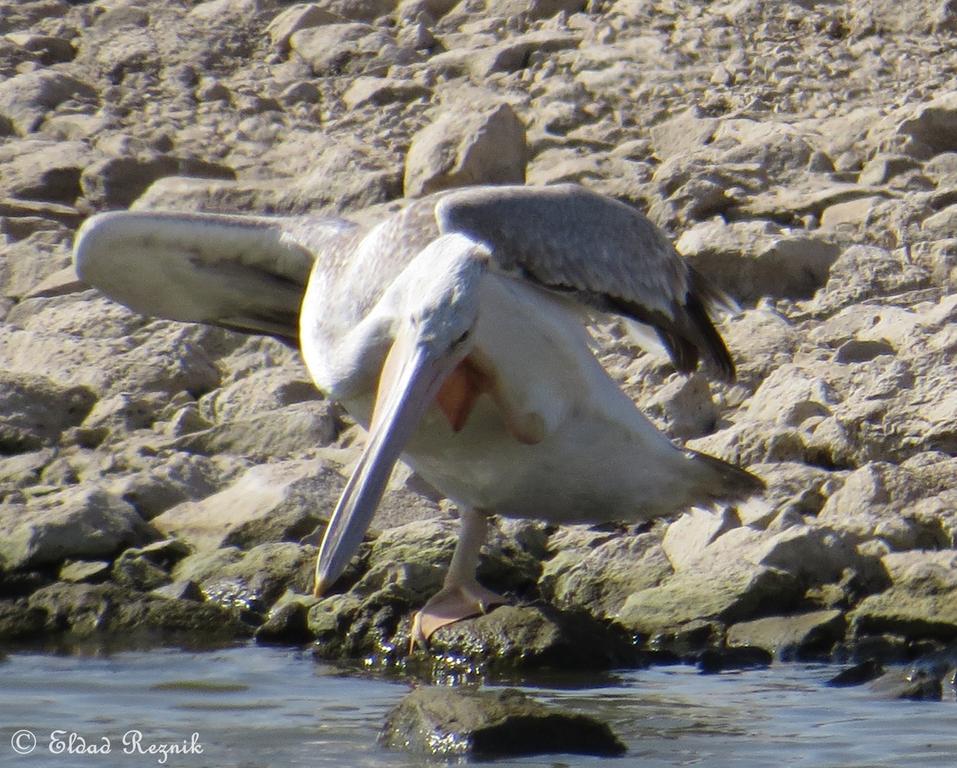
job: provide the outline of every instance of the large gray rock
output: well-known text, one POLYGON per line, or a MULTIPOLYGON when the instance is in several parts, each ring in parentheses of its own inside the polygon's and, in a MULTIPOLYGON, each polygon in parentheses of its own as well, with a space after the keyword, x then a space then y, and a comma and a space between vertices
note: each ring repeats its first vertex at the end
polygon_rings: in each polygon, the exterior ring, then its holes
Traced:
POLYGON ((338 435, 339 423, 335 406, 325 400, 293 404, 246 418, 219 424, 205 430, 184 435, 176 440, 172 446, 179 450, 208 455, 223 453, 239 455, 260 461, 285 458, 310 451, 315 448, 329 445, 338 435))
POLYGON ((292 6, 275 16, 266 30, 274 47, 281 53, 286 53, 289 49, 289 40, 294 33, 302 29, 329 24, 337 23, 343 21, 341 17, 316 3, 301 3, 292 6))
POLYGON ((415 197, 452 187, 486 183, 523 183, 525 179, 526 150, 524 126, 510 105, 501 103, 490 107, 466 110, 464 104, 444 113, 414 136, 406 158, 404 186, 406 196, 415 197))
POLYGON ((492 16, 499 16, 506 18, 522 15, 531 19, 542 19, 551 17, 563 12, 569 14, 577 13, 583 10, 587 4, 585 0, 490 0, 486 5, 486 12, 492 16))
POLYGON ((242 466, 237 459, 234 463, 226 457, 216 457, 212 458, 185 453, 164 451, 157 457, 157 461, 147 468, 123 474, 106 485, 109 490, 131 504, 144 519, 150 520, 169 509, 187 500, 196 500, 207 497, 221 488, 242 466))
POLYGON ((578 47, 580 40, 579 36, 548 31, 540 31, 514 37, 489 48, 482 48, 469 55, 468 68, 476 77, 485 78, 497 72, 512 72, 525 68, 530 56, 537 53, 540 58, 551 52, 578 47))
POLYGON ((830 268, 840 254, 840 247, 822 237, 780 227, 767 222, 749 221, 726 223, 719 220, 710 220, 685 230, 676 242, 676 248, 701 272, 741 301, 752 302, 763 296, 794 298, 807 298, 827 282, 830 268))
POLYGON ((944 152, 957 151, 957 142, 954 138, 954 133, 957 128, 957 92, 950 92, 917 107, 897 126, 897 133, 908 141, 905 147, 910 154, 922 159, 944 152))
POLYGON ((397 5, 397 0, 320 0, 314 3, 315 7, 344 19, 356 21, 372 21, 391 13, 397 5))
POLYGON ((840 489, 833 493, 822 508, 819 519, 837 529, 846 531, 861 540, 877 538, 896 550, 929 549, 952 546, 950 514, 930 514, 930 508, 916 506, 915 501, 933 499, 956 488, 955 461, 951 458, 920 466, 901 466, 885 463, 871 463, 850 474, 840 489))
MULTIPOLYGON (((44 376, 63 386, 83 385, 100 394, 128 391, 176 393, 184 391, 198 397, 219 385, 219 372, 196 340, 205 332, 183 325, 166 325, 161 322, 151 326, 151 333, 135 338, 115 339, 77 336, 73 333, 11 328, 7 326, 0 328, 0 366, 11 373, 44 376), (170 355, 170 349, 177 349, 177 355, 170 355)), ((97 322, 94 317, 77 320, 78 325, 97 322)))
POLYGON ((736 362, 737 382, 752 392, 773 371, 792 360, 801 338, 796 327, 787 317, 765 306, 746 310, 723 323, 720 331, 736 362))
POLYGON ((651 142, 657 156, 663 160, 676 156, 685 155, 704 146, 712 141, 718 122, 715 118, 705 116, 699 108, 693 107, 651 128, 650 133, 651 142))
POLYGON ((923 638, 951 640, 957 637, 957 551, 953 550, 917 551, 889 554, 882 559, 893 583, 886 591, 865 598, 849 615, 852 634, 858 638, 885 633, 911 638, 923 638))
POLYGON ((64 72, 52 70, 40 70, 16 75, 0 83, 0 115, 8 120, 19 135, 23 136, 36 130, 50 111, 69 100, 78 99, 93 102, 97 94, 91 85, 64 72))
POLYGON ((184 558, 175 564, 170 573, 172 580, 179 583, 192 582, 196 584, 205 599, 226 607, 265 615, 287 589, 300 594, 311 591, 316 552, 315 548, 291 543, 280 542, 262 544, 244 552, 234 548, 224 548, 209 552, 199 552, 184 558))
POLYGON ((354 109, 369 105, 380 107, 387 104, 398 103, 402 104, 421 99, 428 99, 432 90, 420 84, 397 79, 382 77, 358 77, 343 95, 343 100, 349 109, 354 109))
MULTIPOLYGON (((0 262, 0 296, 19 299, 41 295, 46 291, 51 291, 46 295, 54 295, 57 290, 55 286, 47 284, 63 277, 67 292, 82 289, 78 284, 68 285, 76 279, 69 264, 67 245, 73 234, 59 222, 37 216, 40 211, 34 210, 28 215, 19 216, 19 222, 27 225, 22 229, 0 225, 0 232, 5 235, 0 242, 5 241, 4 254, 6 258, 0 262), (9 229, 15 229, 16 237, 10 236, 9 229)), ((16 216, 13 210, 0 203, 0 210, 5 215, 16 216)), ((76 210, 55 204, 45 204, 60 209, 76 210)), ((15 201, 11 201, 15 207, 21 205, 15 201)), ((29 212, 25 209, 21 214, 29 212)))
POLYGON ((165 534, 180 537, 198 549, 207 550, 230 546, 251 547, 265 542, 296 541, 310 533, 333 509, 344 482, 340 473, 317 462, 303 461, 288 461, 253 467, 223 490, 199 501, 188 501, 174 506, 153 519, 152 524, 165 534))
POLYGON ((57 441, 65 429, 76 426, 82 422, 93 406, 95 395, 83 386, 58 386, 44 377, 0 373, 0 453, 11 454, 34 450, 57 441))
POLYGON ((0 195, 29 200, 40 200, 68 204, 73 204, 81 194, 81 175, 84 168, 97 158, 86 143, 77 141, 58 141, 36 138, 22 141, 0 148, 0 195))
POLYGON ((90 203, 100 207, 114 208, 129 207, 155 180, 168 176, 183 176, 219 179, 235 179, 235 173, 232 169, 222 165, 168 155, 155 155, 135 158, 123 157, 106 158, 85 167, 79 181, 84 196, 90 203))
POLYGON ((28 505, 8 504, 0 507, 0 561, 6 569, 33 568, 57 564, 67 559, 93 559, 112 556, 128 546, 140 545, 158 537, 155 530, 142 519, 131 505, 93 485, 79 486, 41 497, 28 505))
POLYGON ((871 246, 855 245, 842 252, 831 266, 828 276, 828 281, 817 303, 821 309, 831 312, 841 307, 869 298, 926 286, 929 281, 928 271, 920 265, 901 260, 902 254, 871 246))
POLYGON ((644 642, 667 643, 669 638, 679 636, 689 627, 702 621, 721 624, 728 624, 747 620, 769 613, 772 608, 785 609, 795 604, 803 591, 797 579, 773 568, 740 566, 719 573, 690 571, 675 575, 658 586, 637 591, 630 596, 620 610, 616 620, 626 628, 640 634, 644 642))
POLYGON ((632 593, 658 585, 674 572, 658 536, 649 533, 636 536, 615 536, 588 548, 559 547, 557 553, 543 565, 539 586, 544 596, 560 607, 572 610, 584 610, 598 619, 609 619, 615 616, 632 593))
POLYGON ((293 52, 306 62, 315 76, 350 74, 385 74, 391 66, 409 63, 414 57, 414 52, 399 47, 394 39, 382 29, 366 23, 353 22, 328 24, 304 28, 291 34, 289 44, 293 52))
MULTIPOLYGON (((237 181, 171 176, 156 180, 131 207, 140 210, 171 210, 233 213, 244 210, 264 210, 277 213, 292 214, 308 213, 325 210, 331 213, 353 208, 361 208, 390 200, 401 195, 401 176, 399 172, 358 163, 353 153, 342 151, 312 158, 312 169, 292 181, 284 178, 270 179, 242 179, 237 181)), ((311 151, 309 147, 289 148, 290 153, 311 151)))
POLYGON ((741 525, 740 519, 732 510, 726 509, 715 512, 695 508, 683 514, 668 526, 661 543, 662 550, 674 571, 683 571, 693 569, 699 564, 707 547, 728 531, 741 525))

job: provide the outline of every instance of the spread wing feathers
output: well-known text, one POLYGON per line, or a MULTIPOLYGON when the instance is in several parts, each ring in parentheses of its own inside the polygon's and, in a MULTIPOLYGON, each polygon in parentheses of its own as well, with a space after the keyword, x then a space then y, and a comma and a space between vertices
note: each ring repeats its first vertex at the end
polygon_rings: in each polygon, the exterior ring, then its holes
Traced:
MULTIPOLYGON (((174 320, 212 324, 243 331, 272 335, 290 343, 298 343, 298 313, 323 229, 318 225, 310 243, 302 246, 284 233, 302 228, 299 219, 195 214, 132 212, 111 212, 91 217, 79 230, 74 247, 74 264, 79 278, 117 301, 141 313, 174 320)), ((337 227, 331 226, 328 237, 337 236, 337 227)))
POLYGON ((734 363, 711 318, 712 313, 736 308, 732 299, 709 283, 678 255, 665 235, 641 213, 620 202, 573 184, 536 188, 514 187, 489 187, 445 193, 436 204, 436 219, 441 233, 460 232, 487 244, 501 270, 517 272, 549 289, 574 294, 579 301, 598 310, 613 312, 653 326, 678 371, 693 371, 702 356, 710 360, 728 381, 734 378, 734 363))

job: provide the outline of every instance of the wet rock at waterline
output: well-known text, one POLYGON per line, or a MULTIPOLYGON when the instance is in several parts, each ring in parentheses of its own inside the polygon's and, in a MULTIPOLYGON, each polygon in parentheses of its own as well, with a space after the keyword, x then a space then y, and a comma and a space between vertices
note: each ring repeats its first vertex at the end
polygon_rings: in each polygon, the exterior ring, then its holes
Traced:
POLYGON ((473 668, 516 671, 547 668, 597 670, 644 664, 643 657, 632 644, 630 636, 620 628, 597 622, 586 615, 558 611, 548 606, 505 606, 496 607, 487 614, 439 629, 430 640, 429 651, 442 659, 473 668))
POLYGON ((6 641, 45 643, 66 640, 113 639, 128 643, 173 641, 202 643, 211 642, 220 643, 250 636, 251 629, 231 613, 212 604, 165 598, 110 584, 93 585, 56 583, 40 589, 16 603, 4 603, 0 638, 6 641))
POLYGON ((487 758, 543 754, 583 754, 601 756, 617 756, 625 753, 625 747, 605 724, 586 716, 539 704, 517 690, 483 691, 454 690, 442 687, 421 687, 407 695, 389 714, 378 741, 385 746, 428 756, 450 758, 460 756, 487 758))
POLYGON ((843 639, 846 630, 844 617, 840 610, 834 609, 781 617, 769 617, 732 625, 728 630, 727 641, 731 647, 758 647, 774 654, 782 660, 799 660, 828 659, 837 643, 843 639))

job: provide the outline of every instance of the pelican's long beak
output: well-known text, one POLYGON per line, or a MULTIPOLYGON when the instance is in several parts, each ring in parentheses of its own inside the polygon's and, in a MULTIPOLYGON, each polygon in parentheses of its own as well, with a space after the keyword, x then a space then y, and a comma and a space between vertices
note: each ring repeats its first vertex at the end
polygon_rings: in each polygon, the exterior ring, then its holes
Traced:
POLYGON ((385 361, 382 371, 366 447, 341 496, 324 534, 317 559, 314 591, 317 596, 323 594, 338 579, 357 550, 368 527, 394 467, 406 443, 435 397, 443 382, 459 361, 459 356, 445 351, 438 353, 407 328, 400 332, 385 361))

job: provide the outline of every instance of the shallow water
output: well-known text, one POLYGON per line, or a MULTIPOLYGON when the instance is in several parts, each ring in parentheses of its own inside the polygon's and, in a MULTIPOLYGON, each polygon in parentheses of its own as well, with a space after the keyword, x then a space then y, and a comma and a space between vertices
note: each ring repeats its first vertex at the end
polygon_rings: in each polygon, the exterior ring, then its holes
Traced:
MULTIPOLYGON (((0 766, 65 768, 99 766, 150 766, 160 764, 199 768, 249 768, 264 766, 419 766, 422 759, 378 748, 375 737, 387 711, 409 690, 408 685, 349 673, 313 661, 307 652, 249 646, 212 651, 157 650, 89 656, 17 653, 0 662, 0 766), (78 736, 93 746, 111 745, 109 754, 80 754, 78 736), (176 744, 187 753, 167 755, 163 764, 162 745, 176 744), (75 733, 72 755, 67 747, 70 733, 75 733), (52 741, 52 731, 64 732, 52 741)), ((865 688, 833 689, 823 687, 835 668, 809 665, 778 665, 770 669, 703 676, 690 667, 662 667, 601 677, 599 685, 584 678, 523 689, 543 702, 556 702, 606 720, 629 748, 616 765, 649 768, 705 765, 711 768, 764 768, 789 765, 812 768, 954 768, 957 764, 957 708, 954 704, 877 701, 865 688)), ((593 766, 601 759, 563 755, 494 761, 496 766, 593 766)))

